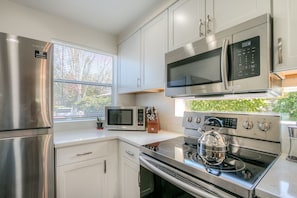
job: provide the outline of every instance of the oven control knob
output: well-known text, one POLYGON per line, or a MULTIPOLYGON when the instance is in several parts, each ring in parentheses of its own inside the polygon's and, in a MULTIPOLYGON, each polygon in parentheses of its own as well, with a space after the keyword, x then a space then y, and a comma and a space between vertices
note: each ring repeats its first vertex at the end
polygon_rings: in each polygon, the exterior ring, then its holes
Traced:
POLYGON ((251 121, 247 120, 242 123, 242 127, 245 129, 252 129, 253 127, 253 122, 251 121))
POLYGON ((258 124, 258 128, 262 131, 267 132, 270 128, 270 123, 264 120, 263 122, 259 122, 258 124))
POLYGON ((187 120, 188 122, 192 122, 192 117, 188 117, 187 120))
POLYGON ((197 116, 196 121, 197 124, 201 123, 201 119, 202 118, 198 117, 197 116))

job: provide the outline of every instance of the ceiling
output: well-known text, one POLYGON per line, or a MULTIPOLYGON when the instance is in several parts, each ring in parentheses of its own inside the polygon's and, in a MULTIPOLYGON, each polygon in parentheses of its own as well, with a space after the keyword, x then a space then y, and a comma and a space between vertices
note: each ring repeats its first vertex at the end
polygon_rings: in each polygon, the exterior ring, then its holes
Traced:
POLYGON ((134 22, 148 14, 162 3, 163 3, 163 0, 10 0, 12 1, 28 7, 36 9, 57 16, 66 18, 79 23, 84 24, 93 28, 116 35, 122 32, 126 28, 134 22))

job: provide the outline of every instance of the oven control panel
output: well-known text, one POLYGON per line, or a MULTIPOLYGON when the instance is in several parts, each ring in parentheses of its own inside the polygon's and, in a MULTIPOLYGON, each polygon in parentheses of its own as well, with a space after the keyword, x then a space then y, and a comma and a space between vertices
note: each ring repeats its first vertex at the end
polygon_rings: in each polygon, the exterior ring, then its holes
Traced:
POLYGON ((194 136, 198 136, 195 134, 201 134, 201 132, 209 130, 213 127, 216 131, 220 129, 221 133, 222 133, 234 136, 247 137, 247 138, 264 140, 276 142, 280 142, 280 116, 277 114, 265 114, 249 113, 245 114, 225 113, 214 113, 192 112, 184 112, 183 124, 185 135, 194 136))
POLYGON ((228 128, 236 129, 237 127, 237 118, 233 118, 221 117, 205 116, 204 125, 211 126, 219 127, 228 128))

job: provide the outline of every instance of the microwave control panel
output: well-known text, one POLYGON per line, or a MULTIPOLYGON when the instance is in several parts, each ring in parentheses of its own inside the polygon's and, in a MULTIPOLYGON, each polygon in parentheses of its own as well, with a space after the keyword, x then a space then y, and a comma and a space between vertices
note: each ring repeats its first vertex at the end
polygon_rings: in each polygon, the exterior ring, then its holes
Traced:
POLYGON ((232 51, 231 62, 231 80, 235 80, 258 76, 260 75, 260 36, 258 36, 239 42, 235 43, 231 45, 231 53, 232 51))
POLYGON ((138 112, 137 116, 138 114, 137 122, 138 126, 143 126, 144 124, 144 110, 142 109, 138 109, 138 110, 137 114, 138 112))

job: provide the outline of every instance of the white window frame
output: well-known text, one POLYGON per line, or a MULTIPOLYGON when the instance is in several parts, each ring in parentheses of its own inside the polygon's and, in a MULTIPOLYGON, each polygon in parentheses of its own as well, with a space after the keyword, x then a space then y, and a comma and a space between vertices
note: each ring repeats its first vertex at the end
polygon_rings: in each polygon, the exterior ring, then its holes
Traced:
MULTIPOLYGON (((50 42, 54 45, 62 45, 67 47, 74 48, 100 54, 112 57, 112 84, 98 83, 87 82, 74 80, 53 79, 53 83, 57 82, 60 83, 65 83, 78 84, 87 85, 102 86, 111 87, 111 97, 112 105, 115 105, 117 102, 117 93, 116 89, 117 82, 116 78, 117 74, 117 56, 112 54, 108 53, 102 51, 79 45, 69 43, 57 40, 53 40, 50 42)), ((54 123, 73 122, 87 122, 95 120, 96 118, 92 119, 80 120, 60 121, 56 121, 54 120, 53 119, 54 123)), ((54 67, 53 70, 55 69, 54 67)))

